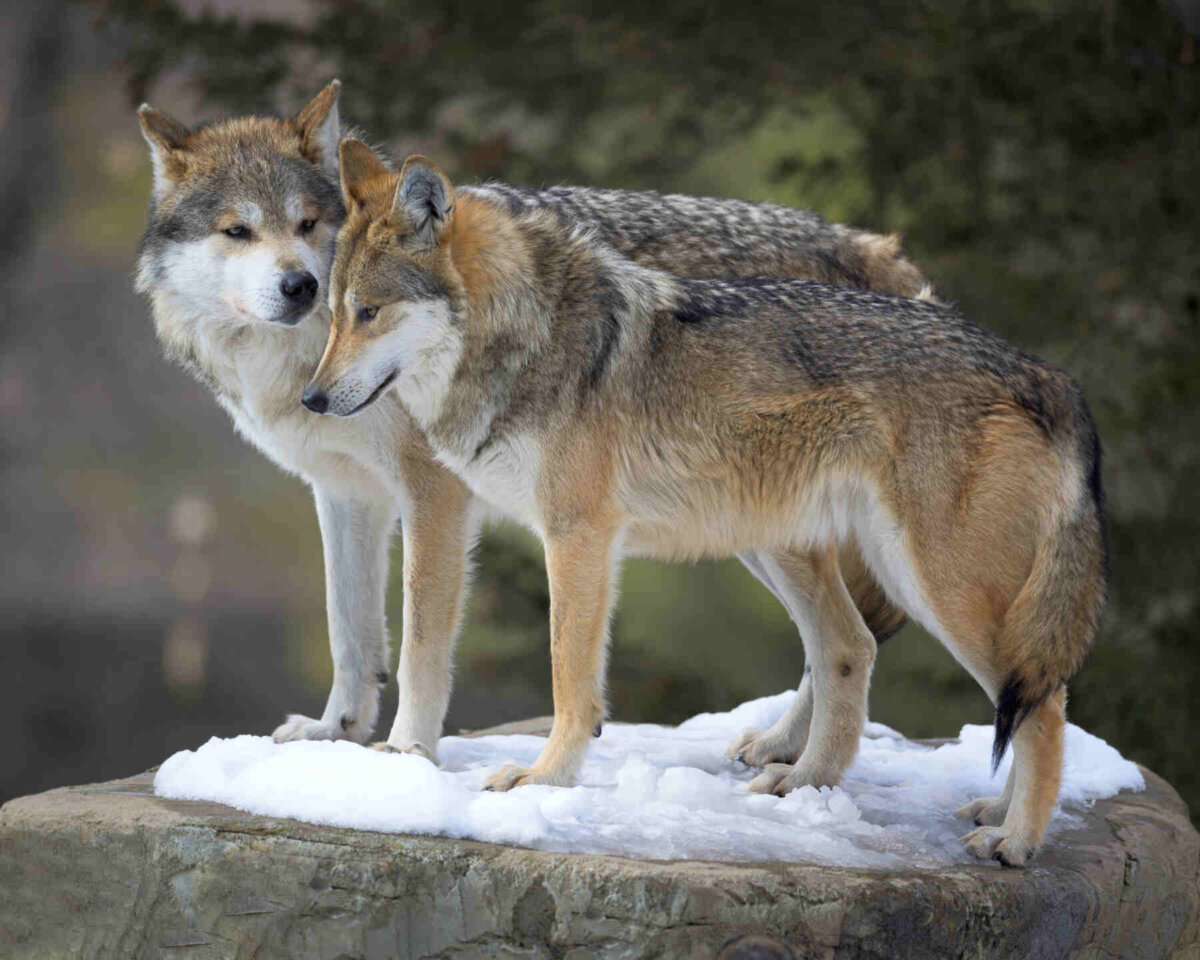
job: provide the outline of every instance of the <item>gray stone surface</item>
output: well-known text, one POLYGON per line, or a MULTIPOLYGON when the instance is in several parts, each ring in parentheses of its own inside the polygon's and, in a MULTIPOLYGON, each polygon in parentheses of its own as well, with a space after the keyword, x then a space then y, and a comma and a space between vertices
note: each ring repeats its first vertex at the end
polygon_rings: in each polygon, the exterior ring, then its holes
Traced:
POLYGON ((323 958, 515 957, 562 958, 715 957, 748 960, 790 955, 803 958, 1185 958, 1200 957, 1200 840, 1177 793, 1147 770, 1148 791, 1098 802, 1081 828, 1060 832, 1027 870, 1012 871, 985 864, 932 871, 887 872, 791 863, 642 862, 612 857, 551 853, 439 838, 368 833, 245 814, 223 805, 155 799, 151 773, 105 784, 65 788, 12 801, 0 809, 0 958, 323 958))

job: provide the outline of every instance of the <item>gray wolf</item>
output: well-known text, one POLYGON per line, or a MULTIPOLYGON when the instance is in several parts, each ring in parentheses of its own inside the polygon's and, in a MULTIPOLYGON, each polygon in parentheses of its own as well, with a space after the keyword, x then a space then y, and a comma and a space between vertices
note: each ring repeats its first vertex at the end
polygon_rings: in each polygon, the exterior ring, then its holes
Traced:
POLYGON ((437 455, 482 499, 533 528, 544 541, 551 596, 551 642, 555 721, 546 748, 531 768, 505 767, 489 779, 490 789, 573 782, 593 730, 603 721, 606 638, 619 558, 634 553, 672 559, 749 555, 784 592, 802 636, 817 706, 797 762, 769 765, 750 787, 782 794, 801 786, 837 782, 856 752, 877 644, 840 575, 838 550, 850 539, 886 596, 940 639, 996 703, 995 761, 1013 739, 1016 760, 1003 796, 979 801, 963 811, 984 821, 964 842, 976 855, 1022 865, 1040 843, 1056 800, 1061 772, 1066 685, 1090 648, 1105 593, 1105 552, 1097 434, 1080 389, 1064 372, 1011 346, 939 304, 806 281, 770 278, 690 279, 639 266, 552 208, 520 209, 498 197, 458 190, 432 161, 413 156, 394 174, 364 144, 350 138, 340 146, 343 199, 347 208, 330 280, 331 338, 303 401, 309 409, 346 418, 370 413, 381 397, 400 397, 437 455))
MULTIPOLYGON (((305 479, 313 489, 324 544, 327 604, 334 677, 327 703, 319 719, 294 714, 274 732, 277 740, 327 737, 369 741, 377 720, 379 687, 388 681, 388 636, 384 605, 390 535, 400 518, 404 550, 403 644, 399 662, 400 706, 387 738, 389 747, 434 757, 451 689, 451 655, 466 590, 468 551, 487 507, 434 457, 417 424, 393 395, 384 396, 352 421, 316 416, 297 402, 319 361, 331 326, 326 300, 335 233, 345 213, 337 175, 340 88, 335 80, 290 120, 243 116, 191 129, 146 105, 138 113, 154 166, 152 205, 138 260, 137 288, 147 296, 165 351, 209 386, 241 434, 284 469, 305 479)), ((634 260, 685 276, 746 276, 767 272, 916 295, 927 281, 900 251, 897 239, 828 223, 814 213, 766 204, 571 187, 530 190, 494 184, 465 189, 515 212, 551 209, 594 230, 634 260)), ((813 706, 813 683, 805 678, 790 722, 772 733, 751 732, 738 752, 751 764, 794 760, 802 749, 813 706)), ((839 559, 843 577, 873 634, 881 640, 903 624, 905 613, 888 601, 850 542, 839 559)), ((747 566, 793 610, 790 583, 752 553, 743 556, 747 566)))

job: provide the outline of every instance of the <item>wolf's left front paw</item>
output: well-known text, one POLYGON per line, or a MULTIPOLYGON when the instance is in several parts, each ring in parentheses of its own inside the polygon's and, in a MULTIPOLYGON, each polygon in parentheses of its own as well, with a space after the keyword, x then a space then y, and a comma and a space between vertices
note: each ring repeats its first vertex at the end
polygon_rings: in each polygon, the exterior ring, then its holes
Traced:
POLYGON ((1016 833, 1002 827, 982 826, 963 837, 962 840, 970 852, 979 859, 994 859, 1008 867, 1023 867, 1036 850, 1036 845, 1029 842, 1016 833))
POLYGON ((531 769, 514 765, 506 765, 487 779, 484 786, 484 791, 501 792, 506 792, 516 787, 537 782, 537 780, 531 778, 531 769))
POLYGON ((536 784, 568 787, 574 785, 575 780, 573 775, 565 773, 555 773, 547 768, 541 768, 536 764, 532 767, 527 768, 515 765, 507 765, 489 777, 484 786, 484 791, 505 792, 516 787, 536 784))

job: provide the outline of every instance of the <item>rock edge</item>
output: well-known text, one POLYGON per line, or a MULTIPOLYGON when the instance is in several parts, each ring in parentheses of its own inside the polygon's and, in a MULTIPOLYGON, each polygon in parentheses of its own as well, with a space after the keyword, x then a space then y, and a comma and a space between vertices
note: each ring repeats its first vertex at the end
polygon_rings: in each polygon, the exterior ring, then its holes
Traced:
POLYGON ((796 957, 837 958, 1174 958, 1200 957, 1200 838, 1175 790, 1146 769, 1147 790, 1096 802, 1081 828, 1060 831, 1027 870, 1011 871, 985 864, 898 872, 795 863, 656 862, 537 851, 446 838, 370 833, 247 814, 219 804, 154 798, 151 773, 103 784, 69 787, 13 800, 0 809, 0 956, 7 958, 319 958, 500 957, 571 958, 713 957, 732 938, 760 935, 788 944, 796 957))

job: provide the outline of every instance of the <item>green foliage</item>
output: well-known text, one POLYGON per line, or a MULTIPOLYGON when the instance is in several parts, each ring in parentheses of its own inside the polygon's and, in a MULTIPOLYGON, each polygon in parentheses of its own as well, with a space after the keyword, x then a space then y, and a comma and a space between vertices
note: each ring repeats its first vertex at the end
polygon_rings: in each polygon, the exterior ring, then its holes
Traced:
MULTIPOLYGON (((344 114, 381 141, 402 140, 436 152, 456 176, 703 191, 801 204, 871 228, 903 230, 913 255, 970 317, 1068 368, 1085 385, 1105 441, 1113 554, 1112 602, 1094 655, 1073 687, 1073 718, 1173 779, 1196 807, 1200 780, 1186 734, 1200 722, 1195 689, 1200 660, 1190 639, 1198 601, 1200 518, 1200 233, 1200 75, 1193 37, 1167 3, 1004 0, 975 4, 894 3, 742 4, 735 16, 717 16, 710 5, 681 0, 593 5, 571 0, 479 5, 443 0, 322 0, 308 24, 187 15, 168 2, 102 4, 103 22, 126 38, 131 94, 137 101, 164 70, 180 66, 211 103, 234 112, 284 100, 295 106, 333 74, 344 80, 344 114)), ((668 720, 796 682, 800 647, 787 620, 749 576, 726 564, 693 570, 633 563, 615 630, 613 699, 622 717, 668 720)), ((464 649, 464 682, 531 684, 548 708, 544 580, 535 543, 507 532, 486 539, 464 649)), ((916 733, 952 734, 959 722, 986 720, 987 706, 961 671, 910 628, 882 652, 874 697, 877 717, 916 733)))

